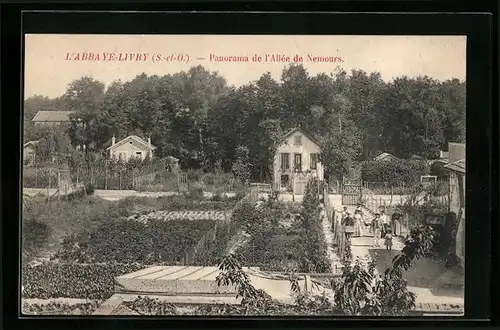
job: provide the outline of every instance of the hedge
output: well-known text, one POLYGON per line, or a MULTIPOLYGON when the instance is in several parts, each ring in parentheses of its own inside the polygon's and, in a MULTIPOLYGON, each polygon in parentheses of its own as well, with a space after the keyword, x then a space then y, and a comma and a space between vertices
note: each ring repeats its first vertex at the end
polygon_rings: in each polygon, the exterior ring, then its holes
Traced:
POLYGON ((394 160, 390 161, 366 161, 361 163, 362 181, 375 182, 386 182, 392 185, 399 185, 403 183, 409 185, 418 183, 420 180, 420 176, 427 175, 429 172, 429 167, 425 161, 413 160, 394 160))
POLYGON ((40 299, 61 298, 96 299, 101 300, 109 298, 114 292, 114 277, 140 270, 146 267, 139 264, 87 264, 46 262, 36 265, 23 265, 21 272, 21 276, 23 289, 22 298, 36 298, 40 299))
POLYGON ((146 224, 132 219, 121 219, 102 224, 94 231, 89 234, 71 235, 65 238, 61 249, 54 257, 64 261, 86 263, 104 262, 121 263, 129 263, 138 262, 144 264, 167 263, 182 262, 186 252, 194 246, 205 233, 213 228, 215 224, 215 220, 171 220, 167 221, 159 220, 150 220, 146 224))

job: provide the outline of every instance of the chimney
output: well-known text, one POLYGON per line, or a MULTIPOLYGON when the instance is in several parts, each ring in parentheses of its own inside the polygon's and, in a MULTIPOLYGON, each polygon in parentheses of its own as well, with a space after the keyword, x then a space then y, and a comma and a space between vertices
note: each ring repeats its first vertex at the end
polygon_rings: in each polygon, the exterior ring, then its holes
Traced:
POLYGON ((115 141, 116 141, 115 135, 113 135, 112 140, 112 146, 115 145, 115 141))

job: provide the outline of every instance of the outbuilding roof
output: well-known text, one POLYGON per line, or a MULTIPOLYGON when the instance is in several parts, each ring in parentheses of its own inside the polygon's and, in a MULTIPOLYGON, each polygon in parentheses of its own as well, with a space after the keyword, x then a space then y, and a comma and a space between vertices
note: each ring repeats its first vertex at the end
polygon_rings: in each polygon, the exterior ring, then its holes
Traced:
POLYGON ((70 115, 75 112, 71 111, 39 111, 35 116, 32 121, 35 122, 69 122, 70 120, 70 115))
POLYGON ((444 169, 445 168, 449 170, 461 173, 465 173, 466 171, 466 164, 465 159, 463 159, 444 165, 444 169))
POLYGON ((131 135, 117 142, 106 149, 107 150, 113 149, 131 140, 133 140, 137 142, 142 145, 151 150, 155 150, 156 148, 154 145, 150 144, 146 141, 140 137, 136 135, 131 135))
POLYGON ((40 142, 37 140, 35 141, 29 141, 25 143, 24 142, 23 148, 25 148, 29 146, 35 146, 40 142))

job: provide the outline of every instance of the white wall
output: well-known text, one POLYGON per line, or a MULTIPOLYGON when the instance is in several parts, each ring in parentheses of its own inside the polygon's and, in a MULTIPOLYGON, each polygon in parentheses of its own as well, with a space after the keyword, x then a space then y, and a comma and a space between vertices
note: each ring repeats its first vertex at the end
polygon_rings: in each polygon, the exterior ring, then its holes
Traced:
POLYGON ((310 169, 310 153, 320 154, 320 147, 314 142, 300 132, 296 132, 289 136, 285 143, 281 144, 277 149, 274 159, 274 180, 275 184, 279 184, 281 172, 281 153, 288 153, 290 161, 290 171, 293 171, 294 163, 294 154, 298 153, 302 154, 302 171, 311 171, 312 175, 316 177, 320 180, 323 180, 324 172, 323 166, 318 159, 316 171, 310 169), (301 146, 294 145, 296 135, 297 136, 301 136, 301 146))
MULTIPOLYGON (((128 160, 134 157, 140 157, 135 153, 141 152, 140 158, 144 160, 148 156, 149 150, 139 143, 131 139, 130 141, 126 141, 125 143, 120 145, 115 148, 110 149, 110 156, 113 157, 119 158, 120 153, 126 153, 122 156, 124 160, 128 160)), ((152 157, 152 152, 151 155, 152 157)))

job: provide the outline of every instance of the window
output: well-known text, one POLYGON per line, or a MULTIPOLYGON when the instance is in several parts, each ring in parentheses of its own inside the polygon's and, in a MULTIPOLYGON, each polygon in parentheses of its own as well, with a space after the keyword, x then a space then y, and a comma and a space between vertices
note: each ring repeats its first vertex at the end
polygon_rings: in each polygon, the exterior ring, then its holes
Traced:
POLYGON ((138 156, 142 157, 142 152, 136 152, 136 156, 138 156))
POLYGON ((127 157, 127 152, 119 152, 118 154, 118 158, 121 160, 125 160, 127 157))
POLYGON ((301 145, 301 136, 299 135, 297 136, 295 136, 294 139, 294 145, 299 146, 297 145, 301 145))
POLYGON ((289 154, 287 153, 281 153, 281 169, 282 171, 286 171, 290 169, 290 163, 289 154))
POLYGON ((294 170, 297 172, 302 172, 302 154, 294 154, 294 170))
POLYGON ((317 166, 318 158, 316 153, 311 153, 310 156, 310 169, 315 170, 317 169, 317 166))

